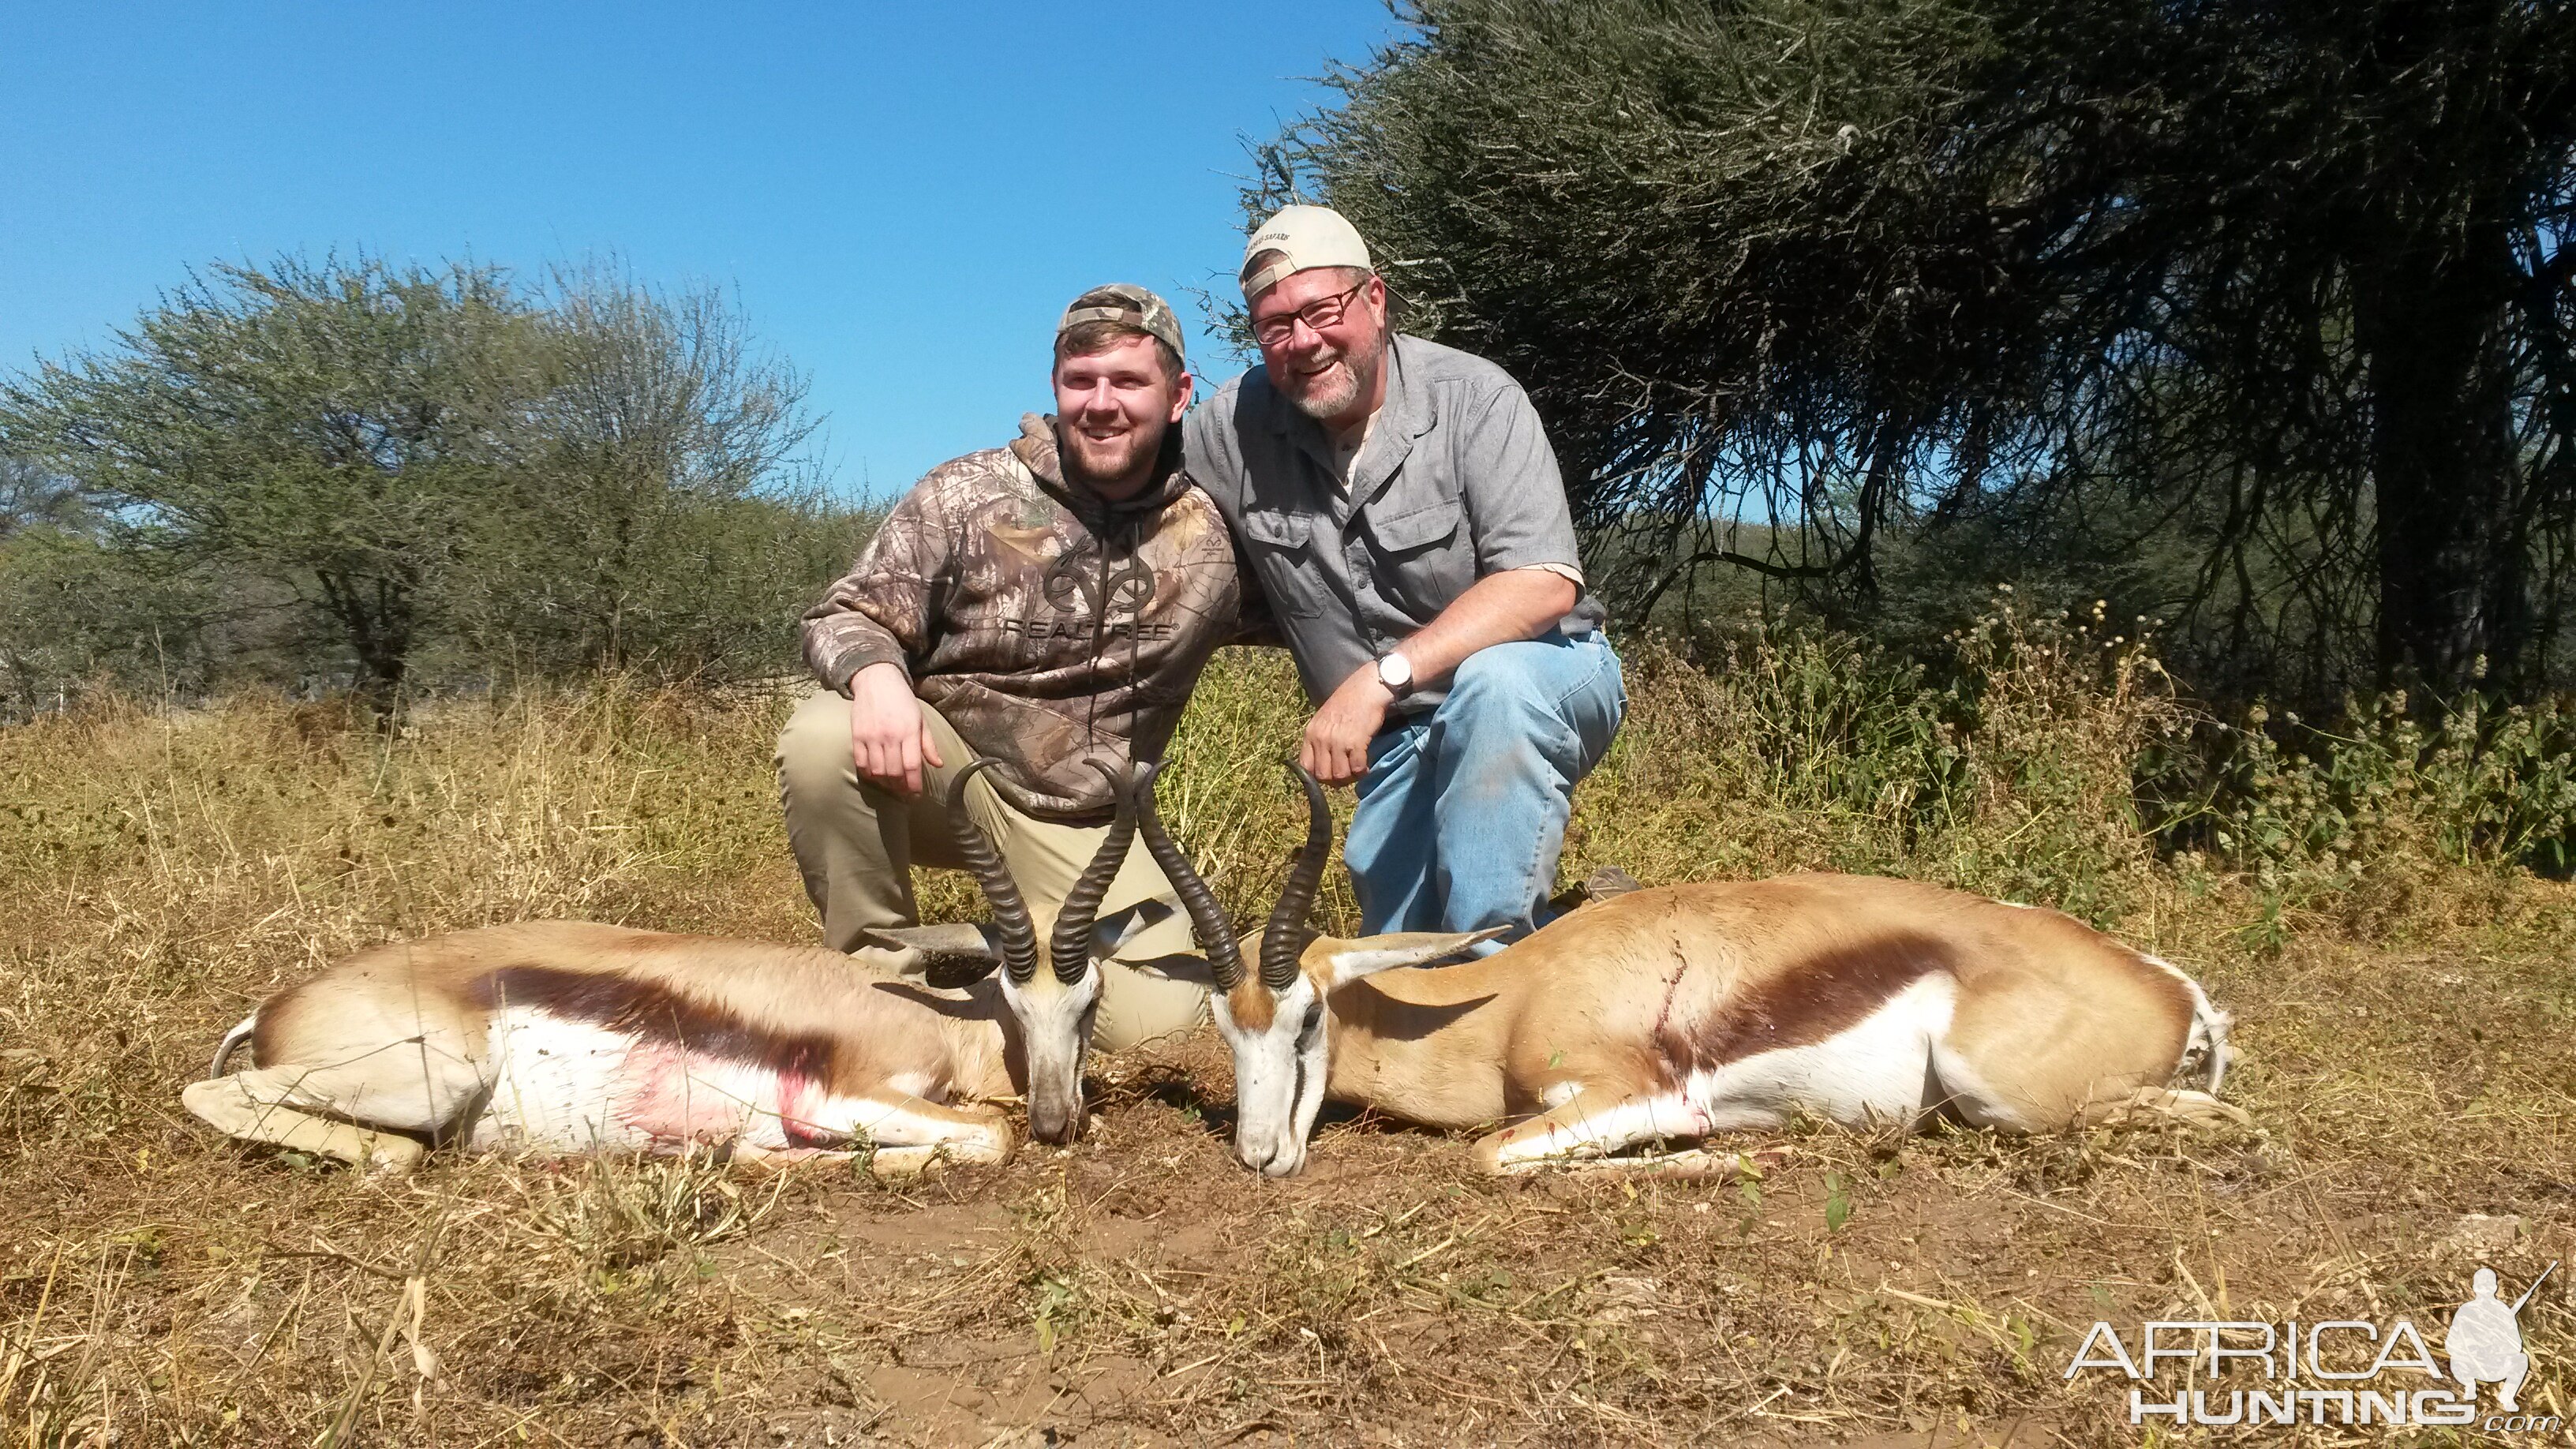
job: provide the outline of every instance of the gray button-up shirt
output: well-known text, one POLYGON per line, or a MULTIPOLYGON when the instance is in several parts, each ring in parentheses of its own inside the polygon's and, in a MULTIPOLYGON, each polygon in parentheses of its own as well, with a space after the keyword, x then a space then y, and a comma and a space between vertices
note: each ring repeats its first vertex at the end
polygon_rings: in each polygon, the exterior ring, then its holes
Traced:
MULTIPOLYGON (((1422 628, 1479 579, 1495 572, 1535 566, 1580 566, 1561 473, 1528 395, 1500 367, 1467 353, 1400 333, 1389 340, 1385 398, 1344 490, 1338 481, 1329 434, 1274 389, 1260 366, 1231 381, 1186 420, 1185 464, 1231 525, 1294 657, 1309 697, 1319 701, 1356 670, 1422 628)), ((1585 591, 1556 627, 1571 637, 1589 633, 1604 621, 1601 604, 1585 591)), ((1403 701, 1407 710, 1436 704, 1444 692, 1425 689, 1403 701)))

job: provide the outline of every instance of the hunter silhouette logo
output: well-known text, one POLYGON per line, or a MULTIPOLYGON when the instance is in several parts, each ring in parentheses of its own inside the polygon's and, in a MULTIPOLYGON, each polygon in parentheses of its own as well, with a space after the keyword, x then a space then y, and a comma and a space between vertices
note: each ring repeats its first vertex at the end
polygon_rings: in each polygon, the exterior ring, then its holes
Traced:
POLYGON ((2518 1315, 2558 1265, 2554 1261, 2511 1306, 2504 1304, 2499 1297, 2497 1274, 2481 1266, 2473 1277, 2472 1296, 2454 1312, 2445 1340, 2452 1376, 2474 1397, 2482 1381, 2499 1384, 2498 1405, 2507 1412, 2518 1411, 2517 1396, 2531 1365, 2522 1343, 2518 1315))
POLYGON ((2470 1297, 2451 1313, 2440 1359, 2409 1319, 2290 1322, 2153 1320, 2139 1326, 2135 1352, 2109 1322, 2095 1322, 2063 1374, 2069 1381, 2085 1370, 2113 1369, 2129 1379, 2129 1422, 2137 1426, 2167 1416, 2177 1425, 2477 1425, 2488 1432, 2556 1432, 2566 1427, 2563 1417, 2523 1413, 2518 1398, 2534 1367, 2517 1318, 2559 1266, 2554 1261, 2510 1304, 2501 1298, 2497 1273, 2482 1266, 2473 1275, 2470 1297), (2479 1418, 2480 1385, 2496 1385, 2496 1412, 2479 1418), (2179 1364, 2179 1382, 2165 1378, 2179 1364))

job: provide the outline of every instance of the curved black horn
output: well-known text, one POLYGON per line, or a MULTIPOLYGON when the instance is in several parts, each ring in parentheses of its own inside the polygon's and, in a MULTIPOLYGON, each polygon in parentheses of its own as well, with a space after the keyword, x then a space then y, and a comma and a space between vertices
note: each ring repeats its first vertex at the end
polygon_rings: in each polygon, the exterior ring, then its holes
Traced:
POLYGON ((1137 823, 1132 801, 1121 787, 1120 772, 1095 757, 1088 762, 1107 778, 1115 803, 1115 819, 1093 858, 1066 893, 1053 925, 1050 954, 1056 976, 1068 985, 1079 981, 1087 968, 1097 912, 1130 847, 1137 823))
POLYGON ((1038 944, 1030 911, 991 840, 968 814, 965 805, 966 788, 974 775, 1001 762, 997 758, 979 756, 961 768, 950 786, 947 809, 959 853, 978 880, 991 907, 1003 968, 1014 982, 1025 983, 1032 979, 1037 968, 1038 944))
POLYGON ((1154 794, 1154 781, 1162 766, 1158 763, 1137 765, 1130 787, 1139 830, 1147 847, 1186 909, 1219 991, 1230 992, 1242 979, 1243 967, 1238 941, 1225 911, 1183 850, 1173 841, 1160 820, 1154 794))
POLYGON ((1292 866, 1268 926, 1261 949, 1260 974, 1263 984, 1275 993, 1287 990, 1297 978, 1305 923, 1316 896, 1331 847, 1333 824, 1323 784, 1299 763, 1292 761, 1289 766, 1303 784, 1309 815, 1307 838, 1292 866))

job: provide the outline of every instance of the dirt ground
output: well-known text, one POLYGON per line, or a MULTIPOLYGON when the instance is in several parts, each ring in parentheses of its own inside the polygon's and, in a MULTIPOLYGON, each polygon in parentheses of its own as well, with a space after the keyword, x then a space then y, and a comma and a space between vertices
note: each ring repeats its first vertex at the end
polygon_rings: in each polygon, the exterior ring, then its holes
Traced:
MULTIPOLYGON (((1966 1131, 1900 1139, 1812 1129, 1732 1145, 1764 1154, 1758 1180, 1479 1179, 1463 1140, 1348 1116, 1327 1120, 1303 1177, 1264 1182, 1229 1155, 1231 1073, 1212 1032, 1155 1055, 1095 1060, 1092 1129, 1075 1147, 890 1185, 845 1168, 763 1176, 703 1160, 433 1160, 410 1176, 370 1177, 219 1139, 178 1105, 220 1034, 268 993, 363 945, 492 921, 559 916, 792 941, 814 930, 777 829, 768 714, 620 704, 613 698, 431 714, 391 745, 274 703, 180 717, 135 711, 0 736, 0 1445, 689 1445, 2147 1445, 2115 1374, 2064 1372, 2092 1324, 2166 1319, 2415 1321, 2434 1342, 2482 1263, 2516 1296, 2576 1243, 2576 888, 2509 873, 2373 864, 2349 898, 2271 911, 2221 879, 2159 864, 2137 875, 2121 934, 2191 969, 2238 1019, 2227 1096, 2253 1114, 2252 1130, 2013 1139, 1966 1131)), ((1642 786, 1592 797, 1622 819, 1625 857, 1657 880, 1799 868, 1785 845, 1737 870, 1711 855, 1761 822, 1681 798, 1658 836, 1642 786)), ((1167 818, 1229 869, 1238 914, 1264 897, 1257 868, 1294 822, 1224 814, 1215 775, 1173 789, 1167 818)), ((2574 1261, 2521 1311, 2534 1413, 2576 1412, 2574 1261)), ((2195 1443, 2458 1442, 2453 1430, 2191 1428, 2195 1443)), ((1239 798, 1270 808, 1277 740, 1247 736, 1188 758, 1259 762, 1239 798)), ((933 920, 972 911, 971 889, 939 872, 924 887, 933 920)), ((1954 843, 1980 849, 2050 826, 2037 815, 1954 843)), ((2517 1444, 2572 1442, 2564 1428, 2498 1436, 2517 1444)), ((1216 696, 1253 720, 1260 689, 1216 696)))
MULTIPOLYGON (((1212 1033, 1097 1066, 1092 1129, 1079 1145, 894 1186, 838 1169, 757 1178, 703 1162, 438 1163, 410 1177, 367 1178, 217 1141, 167 1103, 149 1122, 46 1163, 14 1163, 10 1238, 0 1263, 8 1442, 272 1444, 338 1442, 615 1445, 2143 1443, 2111 1378, 2062 1374, 2093 1320, 2397 1318, 2443 1323, 2481 1262, 2519 1288, 2576 1247, 2567 1028, 2576 1011, 2565 961, 2548 953, 2479 962, 2300 949, 2220 984, 2247 1053, 2233 1092, 2262 1126, 2218 1137, 2149 1131, 2021 1141, 1965 1131, 1903 1140, 1817 1130, 1755 1143, 1778 1154, 1758 1181, 1635 1181, 1593 1174, 1490 1182, 1470 1174, 1464 1142, 1348 1115, 1328 1122, 1304 1177, 1264 1182, 1231 1162, 1226 1062, 1212 1033)), ((2540 1368, 2527 1407, 2576 1408, 2575 1333, 2561 1276, 2521 1317, 2540 1368)), ((2232 1431, 2270 1442, 2337 1442, 2378 1430, 2232 1431)), ((15 1051, 22 1103, 44 1063, 15 1051)))

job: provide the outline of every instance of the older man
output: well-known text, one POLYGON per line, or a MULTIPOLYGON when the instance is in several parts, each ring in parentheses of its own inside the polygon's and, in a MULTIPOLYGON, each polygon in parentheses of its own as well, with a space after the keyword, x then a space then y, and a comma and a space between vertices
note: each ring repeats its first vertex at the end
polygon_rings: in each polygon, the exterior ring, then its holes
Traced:
MULTIPOLYGON (((1004 762, 969 783, 964 807, 994 840, 1022 893, 1045 920, 1098 846, 1114 801, 1093 762, 1159 758, 1208 655, 1236 629, 1241 584, 1231 543, 1211 502, 1181 469, 1178 425, 1193 392, 1181 332, 1168 305, 1143 288, 1110 285, 1076 298, 1059 325, 1051 376, 1057 414, 1023 417, 1016 440, 941 464, 896 505, 851 570, 804 619, 804 654, 826 690, 804 702, 781 734, 777 750, 790 841, 831 947, 848 952, 872 929, 915 922, 911 862, 958 866, 944 804, 949 780, 978 753, 1004 762)), ((1196 1023, 1204 1008, 1204 987, 1108 961, 1093 1040, 1110 1050, 1196 1023)), ((1192 951, 1188 922, 1147 852, 1133 850, 1099 908, 1109 914, 1146 899, 1164 899, 1174 911, 1121 945, 1121 958, 1143 961, 1192 951)))
POLYGON ((1584 589, 1562 478, 1536 413, 1522 389, 1495 364, 1389 328, 1385 288, 1356 229, 1329 208, 1290 205, 1263 222, 1248 240, 1240 278, 1263 363, 1226 386, 1187 423, 1188 466, 1234 527, 1315 705, 1299 758, 1327 783, 1358 782, 1359 804, 1344 846, 1367 932, 1511 928, 1507 940, 1542 925, 1576 783, 1602 759, 1625 711, 1619 664, 1600 629, 1604 610, 1584 589))

